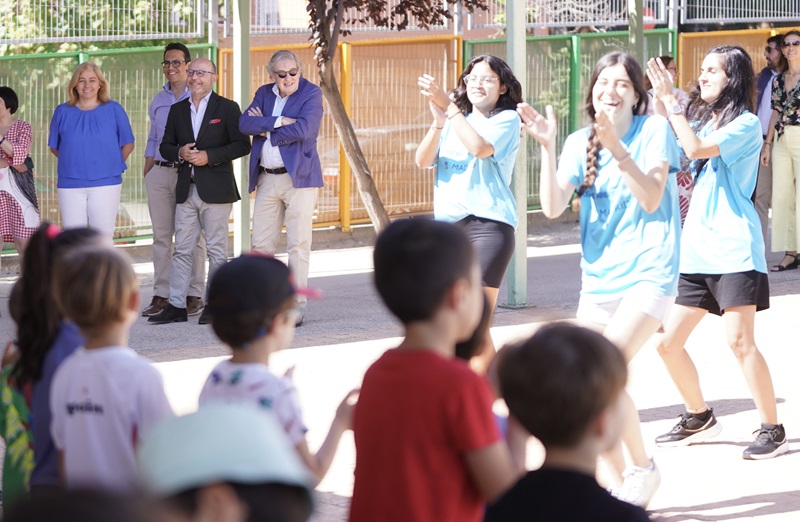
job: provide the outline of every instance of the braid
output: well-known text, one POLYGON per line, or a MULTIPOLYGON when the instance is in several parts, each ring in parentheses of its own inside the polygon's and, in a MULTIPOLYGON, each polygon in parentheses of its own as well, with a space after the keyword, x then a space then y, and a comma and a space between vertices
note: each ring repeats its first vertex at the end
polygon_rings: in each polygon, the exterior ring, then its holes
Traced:
POLYGON ((587 146, 587 154, 586 171, 583 183, 581 185, 577 190, 578 196, 582 196, 585 191, 592 186, 593 186, 598 172, 598 155, 601 148, 600 140, 593 125, 592 125, 587 146))

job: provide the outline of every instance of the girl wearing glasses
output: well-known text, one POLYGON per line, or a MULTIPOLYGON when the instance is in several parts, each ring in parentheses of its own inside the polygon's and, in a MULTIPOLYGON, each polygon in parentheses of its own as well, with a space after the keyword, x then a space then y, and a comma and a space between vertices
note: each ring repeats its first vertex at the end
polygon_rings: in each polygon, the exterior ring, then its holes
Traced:
POLYGON ((120 104, 110 99, 108 83, 98 65, 86 61, 76 68, 67 87, 68 100, 57 107, 51 120, 48 144, 51 152, 58 158, 57 173, 58 198, 64 228, 95 228, 109 238, 113 239, 122 186, 122 173, 127 169, 126 160, 134 148, 134 137, 127 114, 120 104))
MULTIPOLYGON (((437 168, 434 189, 434 213, 436 219, 455 223, 465 230, 478 257, 484 290, 491 310, 495 308, 499 287, 514 250, 514 233, 517 223, 517 213, 515 199, 510 187, 513 168, 520 143, 519 118, 515 111, 516 105, 522 101, 521 86, 508 65, 500 58, 490 55, 480 55, 472 59, 461 74, 456 88, 447 94, 434 77, 426 74, 417 80, 422 94, 426 97, 434 121, 415 153, 418 168, 437 168)), ((477 369, 485 370, 495 351, 487 328, 486 350, 478 357, 477 369)))
POLYGON ((797 205, 800 200, 800 86, 800 31, 791 30, 783 37, 782 50, 784 65, 783 72, 777 75, 773 81, 771 106, 773 110, 770 120, 769 130, 765 139, 761 156, 761 161, 764 166, 769 166, 771 154, 773 163, 772 218, 772 252, 785 251, 784 259, 769 269, 775 272, 796 269, 800 264, 797 252, 798 242, 800 242, 800 215, 797 211, 797 205))
MULTIPOLYGON (((678 150, 668 123, 663 117, 645 115, 648 103, 641 67, 631 55, 615 51, 601 58, 593 71, 586 100, 586 109, 590 125, 568 136, 558 162, 556 158, 557 123, 552 106, 546 106, 546 118, 525 103, 518 110, 524 123, 523 129, 541 144, 540 201, 545 215, 551 219, 561 215, 574 192, 580 199, 582 289, 577 312, 578 319, 599 329, 620 348, 629 362, 647 340, 665 324, 677 292, 680 224, 675 173, 678 169, 678 150)), ((618 483, 612 490, 618 498, 645 508, 660 484, 660 473, 646 452, 635 405, 626 392, 626 407, 622 438, 629 451, 632 463, 626 468, 621 447, 608 456, 618 483)))
POLYGON ((775 394, 769 369, 755 342, 754 333, 755 312, 769 307, 769 287, 761 226, 751 197, 755 189, 762 138, 760 121, 754 112, 756 86, 751 59, 741 47, 721 46, 710 50, 703 61, 698 83, 692 90, 686 114, 673 95, 668 75, 662 63, 650 59, 647 70, 657 96, 668 110, 669 120, 687 157, 691 160, 695 183, 692 200, 682 234, 680 266, 679 294, 663 335, 658 342, 658 350, 685 403, 686 411, 672 430, 656 439, 658 446, 682 446, 713 437, 720 433, 721 427, 703 397, 697 370, 685 347, 690 334, 708 312, 723 316, 728 343, 743 372, 759 413, 761 423, 754 442, 742 452, 745 459, 769 459, 789 450, 783 425, 778 425, 775 394))

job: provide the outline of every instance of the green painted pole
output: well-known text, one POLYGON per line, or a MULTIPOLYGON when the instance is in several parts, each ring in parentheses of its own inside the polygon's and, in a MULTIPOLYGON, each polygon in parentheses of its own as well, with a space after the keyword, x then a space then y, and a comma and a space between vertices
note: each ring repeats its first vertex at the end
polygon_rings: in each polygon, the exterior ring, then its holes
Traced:
POLYGON ((646 57, 645 58, 643 23, 643 0, 628 0, 629 34, 629 47, 630 53, 634 55, 639 63, 644 66, 646 57))
POLYGON ((581 124, 581 116, 583 112, 581 109, 581 82, 582 64, 580 56, 581 54, 581 41, 578 35, 572 35, 570 49, 570 72, 569 95, 569 112, 570 116, 569 127, 570 134, 580 128, 581 124))
MULTIPOLYGON (((523 133, 512 176, 512 190, 516 202, 518 223, 515 233, 515 249, 508 269, 507 292, 507 305, 511 307, 523 307, 527 305, 527 201, 528 185, 527 173, 528 169, 527 150, 527 135, 523 133)), ((508 0, 506 4, 507 58, 512 71, 525 90, 527 84, 526 27, 526 8, 524 0, 508 0)))
MULTIPOLYGON (((235 0, 233 4, 233 98, 243 110, 250 104, 249 80, 250 66, 250 0, 235 0)), ((250 200, 248 191, 249 185, 249 173, 245 163, 248 157, 234 160, 234 174, 237 180, 242 199, 233 205, 234 231, 234 238, 233 255, 237 256, 250 251, 250 200)))

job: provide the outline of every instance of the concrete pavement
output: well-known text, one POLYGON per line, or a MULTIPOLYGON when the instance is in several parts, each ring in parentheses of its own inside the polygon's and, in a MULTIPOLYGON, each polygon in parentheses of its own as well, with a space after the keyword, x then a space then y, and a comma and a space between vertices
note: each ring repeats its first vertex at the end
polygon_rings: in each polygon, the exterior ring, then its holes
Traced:
MULTIPOLYGON (((640 410, 645 438, 663 474, 662 485, 649 508, 668 521, 711 520, 800 521, 800 379, 796 379, 800 361, 795 326, 800 308, 800 270, 770 275, 773 307, 757 315, 756 338, 772 370, 781 422, 785 424, 792 447, 791 453, 769 461, 743 461, 740 456, 760 422, 738 365, 726 346, 722 320, 709 316, 702 321, 687 345, 698 367, 706 396, 724 427, 722 434, 705 444, 675 449, 654 448, 653 437, 670 430, 682 408, 680 399, 653 347, 647 345, 631 364, 630 392, 640 410)), ((371 249, 365 247, 313 252, 310 283, 326 292, 325 300, 310 303, 306 324, 298 330, 293 348, 275 354, 270 365, 277 373, 295 365, 294 377, 301 399, 312 449, 321 444, 339 401, 347 391, 359 385, 365 370, 383 351, 397 344, 400 327, 383 308, 371 285, 371 249)), ((529 309, 499 309, 492 333, 497 346, 532 333, 542 322, 573 317, 580 285, 577 226, 564 221, 549 228, 538 228, 529 238, 529 309)), ((152 326, 142 317, 131 332, 131 346, 155 360, 165 379, 168 394, 176 410, 182 413, 196 409, 196 397, 210 369, 227 353, 215 340, 209 328, 196 325, 196 318, 187 324, 152 326)), ((346 520, 355 458, 351 434, 345 434, 330 472, 318 488, 316 521, 346 520)), ((0 324, 0 342, 11 332, 5 303, 13 274, 4 273, 0 279, 0 300, 4 312, 0 324)), ((143 259, 135 267, 142 278, 142 299, 149 302, 153 266, 143 259)), ((528 467, 539 466, 543 453, 534 440, 530 441, 528 467)), ((770 255, 770 264, 781 256, 770 255)))

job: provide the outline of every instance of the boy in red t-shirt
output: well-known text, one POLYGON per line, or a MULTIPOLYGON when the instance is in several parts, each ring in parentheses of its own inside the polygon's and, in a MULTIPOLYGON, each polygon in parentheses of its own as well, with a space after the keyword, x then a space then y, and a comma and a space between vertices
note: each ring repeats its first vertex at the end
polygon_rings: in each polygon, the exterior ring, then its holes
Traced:
POLYGON ((355 408, 353 426, 356 451, 355 483, 350 515, 351 522, 365 521, 466 522, 482 520, 485 502, 495 498, 513 484, 516 478, 507 447, 501 439, 492 414, 492 394, 487 381, 470 370, 466 362, 454 358, 455 344, 468 338, 478 323, 483 302, 480 276, 469 241, 459 228, 442 222, 412 219, 393 223, 379 237, 374 250, 375 284, 387 307, 405 326, 405 338, 398 348, 387 351, 365 374, 358 403, 355 408))

